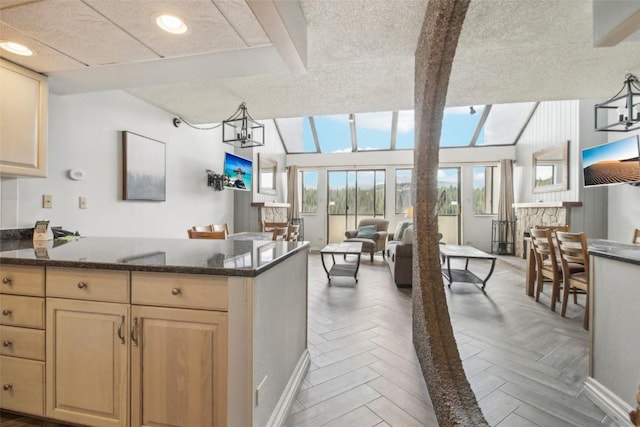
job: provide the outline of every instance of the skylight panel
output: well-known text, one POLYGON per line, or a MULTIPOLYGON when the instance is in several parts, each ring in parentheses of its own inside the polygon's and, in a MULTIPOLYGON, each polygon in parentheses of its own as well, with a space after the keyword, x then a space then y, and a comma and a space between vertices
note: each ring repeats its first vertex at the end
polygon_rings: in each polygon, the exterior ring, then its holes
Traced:
POLYGON ((414 127, 414 110, 405 110, 399 111, 398 118, 396 145, 396 149, 414 149, 414 143, 415 134, 414 127))
MULTIPOLYGON (((474 106, 475 113, 471 115, 469 107, 453 107, 445 108, 442 125, 442 129, 440 143, 440 147, 460 147, 469 145, 477 127, 484 110, 484 106, 474 106)), ((484 140, 484 134, 482 131, 476 141, 477 146, 484 140)))
POLYGON ((483 142, 478 141, 476 145, 507 145, 515 143, 518 136, 526 124, 528 119, 536 105, 536 102, 527 102, 523 103, 499 104, 494 104, 484 126, 485 132, 485 137, 483 142))
POLYGON ((299 117, 295 118, 290 118, 276 119, 275 122, 278 128, 279 133, 285 146, 287 153, 313 153, 317 152, 316 147, 308 117, 299 117))
POLYGON ((357 137, 357 145, 358 151, 379 150, 386 150, 390 149, 392 118, 392 112, 363 113, 355 114, 355 121, 357 137))
POLYGON ((352 152, 351 132, 350 129, 349 116, 346 114, 342 115, 320 116, 314 116, 314 120, 320 147, 322 153, 352 152))

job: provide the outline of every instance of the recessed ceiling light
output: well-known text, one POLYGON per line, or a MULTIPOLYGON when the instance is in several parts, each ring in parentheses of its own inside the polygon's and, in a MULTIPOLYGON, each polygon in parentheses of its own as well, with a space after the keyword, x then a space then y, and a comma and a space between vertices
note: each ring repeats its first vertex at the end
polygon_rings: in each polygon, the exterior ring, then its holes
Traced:
POLYGON ((187 27, 183 21, 178 17, 174 15, 168 14, 158 14, 155 18, 156 25, 165 31, 174 34, 183 34, 187 32, 187 27))
POLYGON ((14 42, 5 40, 0 42, 0 48, 12 53, 23 56, 32 56, 34 52, 27 47, 21 44, 14 42))

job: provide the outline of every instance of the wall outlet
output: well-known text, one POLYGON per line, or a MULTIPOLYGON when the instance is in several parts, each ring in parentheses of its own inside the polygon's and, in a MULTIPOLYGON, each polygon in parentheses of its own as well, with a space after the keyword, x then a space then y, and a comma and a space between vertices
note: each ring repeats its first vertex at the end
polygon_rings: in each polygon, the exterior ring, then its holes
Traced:
POLYGON ((43 195, 42 202, 42 207, 45 208, 52 208, 52 195, 43 195))
POLYGON ((86 197, 82 196, 80 196, 79 199, 79 208, 82 209, 87 209, 87 201, 86 197))

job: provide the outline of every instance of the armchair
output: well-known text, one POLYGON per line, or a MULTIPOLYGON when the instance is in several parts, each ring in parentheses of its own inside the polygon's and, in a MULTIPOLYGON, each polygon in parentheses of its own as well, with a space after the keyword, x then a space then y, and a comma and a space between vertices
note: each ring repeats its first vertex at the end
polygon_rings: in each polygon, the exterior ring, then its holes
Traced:
POLYGON ((371 262, 373 262, 373 257, 375 252, 381 251, 384 259, 385 255, 385 249, 387 237, 389 221, 383 218, 368 218, 360 221, 358 225, 358 230, 349 230, 345 232, 346 240, 344 241, 353 242, 362 242, 362 252, 371 254, 370 255, 371 262))

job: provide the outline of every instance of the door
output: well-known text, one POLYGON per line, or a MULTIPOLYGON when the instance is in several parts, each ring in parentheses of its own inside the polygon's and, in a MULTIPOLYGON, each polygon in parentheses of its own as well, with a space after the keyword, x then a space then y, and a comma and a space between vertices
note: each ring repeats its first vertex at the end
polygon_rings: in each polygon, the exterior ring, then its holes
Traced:
POLYGON ((385 170, 350 170, 348 171, 329 171, 328 173, 327 242, 342 242, 345 238, 345 231, 357 229, 357 225, 361 219, 376 217, 383 217, 385 212, 385 170))
POLYGON ((227 312, 151 307, 133 305, 132 309, 131 394, 131 426, 204 426, 226 426, 227 388, 227 312))
POLYGON ((128 407, 128 342, 127 338, 129 305, 125 304, 95 302, 47 298, 46 307, 47 318, 46 341, 46 393, 47 417, 79 424, 95 426, 127 426, 129 412, 128 407))
POLYGON ((461 239, 460 230, 460 182, 460 168, 456 167, 439 168, 438 173, 438 229, 443 235, 442 242, 449 244, 460 244, 461 239))

